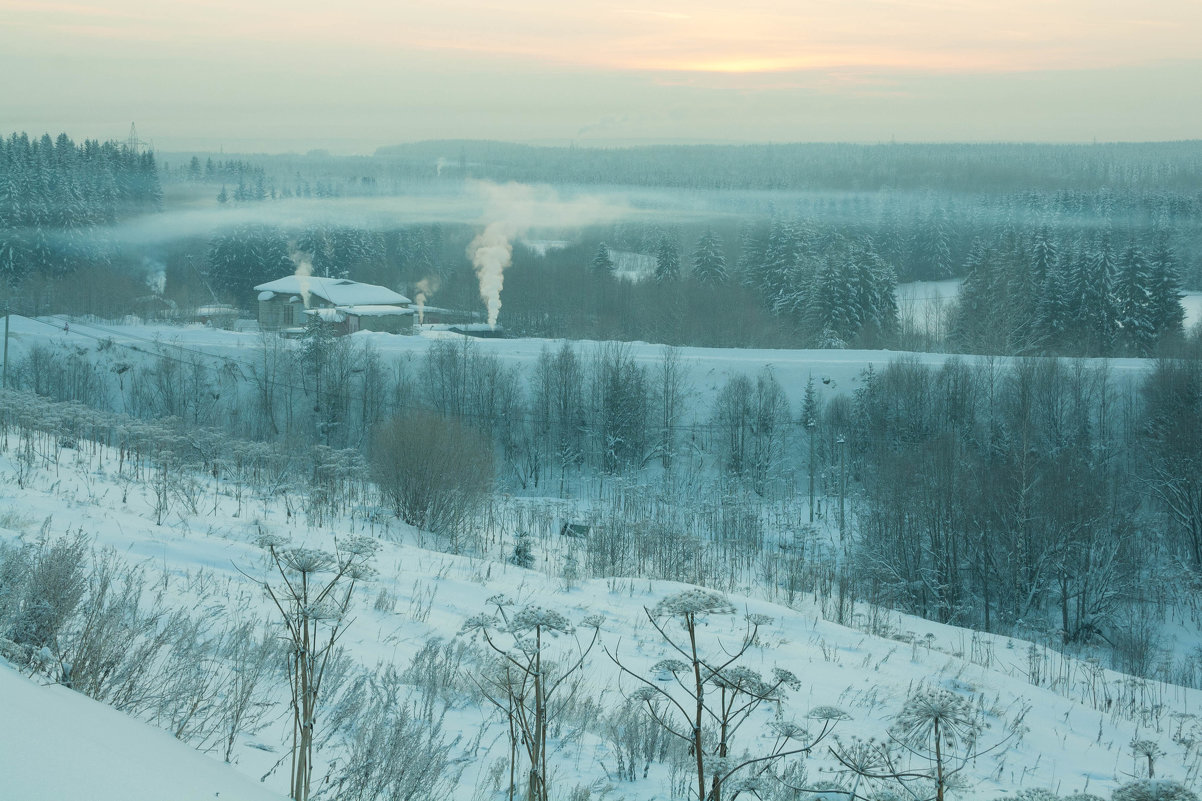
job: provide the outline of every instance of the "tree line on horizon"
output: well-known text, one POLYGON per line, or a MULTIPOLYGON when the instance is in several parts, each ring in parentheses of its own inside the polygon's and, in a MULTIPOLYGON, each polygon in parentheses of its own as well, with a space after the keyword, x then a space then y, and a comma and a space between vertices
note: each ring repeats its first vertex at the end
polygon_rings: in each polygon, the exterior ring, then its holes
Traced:
MULTIPOLYGON (((507 271, 502 322, 513 334, 654 341, 677 345, 788 347, 878 347, 1014 354, 1150 355, 1182 336, 1182 287, 1202 285, 1202 195, 1180 188, 1178 178, 1193 168, 1191 144, 1080 148, 926 146, 894 150, 841 146, 783 146, 770 152, 796 155, 801 170, 817 152, 838 155, 839 170, 885 164, 930 164, 941 155, 951 158, 941 189, 729 195, 739 214, 696 223, 626 221, 568 232, 566 247, 548 250, 514 244, 514 265, 507 271), (919 336, 898 309, 897 282, 963 279, 959 303, 938 336, 919 336), (1068 159, 1063 169, 1101 177, 1049 190, 1045 179, 1019 191, 994 175, 1004 156, 1043 165, 1051 153, 1068 159), (977 170, 982 180, 974 192, 953 194, 951 174, 977 170), (637 281, 615 259, 632 257, 654 265, 637 281)), ((409 225, 383 230, 344 224, 312 224, 296 229, 237 222, 210 235, 125 251, 106 242, 105 227, 128 216, 164 207, 155 156, 118 144, 13 134, 0 147, 0 271, 6 293, 30 313, 150 314, 162 308, 229 302, 253 313, 253 286, 294 271, 296 259, 308 260, 316 274, 380 283, 412 294, 419 281, 438 288, 437 304, 469 309, 479 304, 475 278, 464 252, 471 233, 465 225, 409 225)), ((227 207, 277 197, 269 171, 252 161, 192 158, 183 170, 185 182, 238 179, 227 207)), ((649 159, 657 150, 634 153, 649 159)))

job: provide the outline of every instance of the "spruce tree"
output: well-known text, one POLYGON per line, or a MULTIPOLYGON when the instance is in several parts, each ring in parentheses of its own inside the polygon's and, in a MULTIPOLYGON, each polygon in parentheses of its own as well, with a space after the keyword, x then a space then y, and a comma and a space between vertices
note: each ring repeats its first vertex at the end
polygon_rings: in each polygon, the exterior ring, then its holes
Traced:
POLYGON ((1101 356, 1109 355, 1113 350, 1117 335, 1117 313, 1114 290, 1117 272, 1117 260, 1109 232, 1105 232, 1101 237, 1094 255, 1092 265, 1093 281, 1090 285, 1088 294, 1093 327, 1094 346, 1092 352, 1101 356))
POLYGON ((214 288, 245 308, 251 308, 254 302, 254 286, 294 273, 295 267, 290 258, 287 243, 277 228, 257 225, 243 225, 211 240, 208 256, 208 275, 212 280, 214 288))
POLYGON ((707 229, 698 241, 694 254, 692 270, 693 277, 700 283, 711 285, 721 284, 727 280, 726 261, 719 238, 711 229, 707 229))
POLYGON ((1069 325, 1069 314, 1067 302, 1067 278, 1062 264, 1058 258, 1050 264, 1041 289, 1036 311, 1035 330, 1035 343, 1037 350, 1045 353, 1057 351, 1063 344, 1069 325))
POLYGON ((1184 319, 1184 309, 1181 303, 1181 281, 1177 260, 1165 237, 1160 235, 1152 252, 1148 267, 1149 273, 1149 314, 1156 343, 1182 334, 1184 319))
POLYGON ((1147 356, 1154 350, 1157 337, 1152 307, 1151 280, 1148 263, 1143 253, 1132 240, 1124 251, 1119 261, 1114 290, 1118 341, 1119 348, 1123 352, 1138 356, 1147 356))
POLYGON ((608 246, 605 242, 600 242, 597 250, 592 261, 592 267, 595 274, 608 276, 615 272, 615 265, 610 253, 608 246))
POLYGON ((768 230, 762 225, 746 225, 741 229, 739 239, 740 249, 738 263, 739 279, 745 287, 758 293, 767 258, 768 238, 768 230))
POLYGON ((825 260, 819 270, 817 278, 817 293, 812 308, 813 330, 821 333, 822 338, 831 344, 828 333, 843 343, 849 343, 859 332, 862 320, 851 275, 857 269, 853 254, 842 254, 838 257, 825 260))
POLYGON ((992 306, 996 301, 992 294, 994 283, 992 271, 992 256, 978 239, 970 252, 968 263, 971 267, 960 287, 950 332, 952 339, 958 349, 973 351, 986 350, 986 342, 989 337, 992 306))
POLYGON ((666 233, 660 238, 657 249, 655 274, 656 280, 662 282, 676 280, 680 275, 680 258, 679 245, 674 237, 666 233))

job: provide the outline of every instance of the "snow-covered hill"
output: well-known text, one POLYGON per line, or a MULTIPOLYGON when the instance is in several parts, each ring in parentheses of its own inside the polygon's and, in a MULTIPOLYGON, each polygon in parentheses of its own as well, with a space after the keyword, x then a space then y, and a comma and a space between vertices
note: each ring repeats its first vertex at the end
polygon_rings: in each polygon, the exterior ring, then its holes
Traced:
POLYGON ((211 801, 215 799, 236 799, 240 801, 278 801, 285 797, 244 774, 146 724, 133 719, 112 708, 60 686, 46 686, 45 680, 27 678, 0 660, 0 797, 14 801, 62 801, 66 799, 87 799, 91 801, 211 801))
MULTIPOLYGON (((79 530, 124 563, 140 566, 164 605, 212 620, 252 620, 279 630, 277 615, 254 581, 271 575, 256 538, 266 532, 327 549, 352 534, 384 537, 373 563, 378 573, 357 590, 347 635, 348 675, 392 665, 403 672, 403 701, 436 698, 449 767, 460 778, 449 798, 500 798, 507 750, 504 721, 473 687, 481 668, 463 624, 490 609, 497 595, 561 612, 578 625, 588 615, 601 614, 600 645, 587 658, 583 682, 559 712, 562 724, 553 729, 549 766, 557 797, 640 799, 676 799, 680 765, 654 759, 629 782, 618 777, 619 711, 639 684, 621 676, 606 650, 634 672, 662 681, 653 666, 672 653, 647 621, 645 609, 685 587, 665 582, 624 579, 572 580, 562 569, 564 556, 576 545, 551 537, 535 543, 535 569, 421 549, 412 528, 345 517, 310 527, 283 502, 266 500, 242 518, 225 490, 206 484, 199 512, 174 514, 165 526, 154 525, 152 488, 118 481, 111 453, 80 448, 30 473, 16 486, 12 451, 0 456, 0 507, 8 510, 0 536, 12 544, 79 530), (415 656, 435 652, 460 654, 439 676, 413 669, 415 656)), ((947 689, 969 699, 987 728, 964 772, 966 797, 991 798, 1029 788, 1105 793, 1144 769, 1129 744, 1149 739, 1161 752, 1156 775, 1196 783, 1200 764, 1196 718, 1202 693, 1127 677, 1022 641, 976 633, 858 605, 842 611, 848 627, 827 620, 814 597, 801 592, 790 606, 736 589, 728 597, 736 613, 712 616, 702 629, 703 647, 717 654, 739 642, 746 614, 769 616, 744 664, 764 674, 779 666, 798 676, 801 685, 772 711, 765 709, 739 736, 739 748, 765 749, 774 717, 820 728, 810 716, 819 707, 836 707, 848 716, 834 728, 845 748, 857 737, 882 737, 906 698, 919 686, 947 689)), ((36 801, 66 798, 267 798, 287 792, 287 769, 277 769, 290 735, 282 678, 272 697, 275 708, 255 733, 239 735, 233 757, 243 782, 213 758, 192 754, 166 736, 61 689, 40 686, 0 669, 0 709, 4 716, 0 763, 7 797, 36 801)), ((848 778, 829 750, 819 747, 805 761, 807 784, 848 778)), ((319 750, 316 777, 335 774, 353 753, 337 738, 319 750)), ((342 704, 357 685, 348 679, 327 703, 342 704)), ((570 637, 553 646, 562 661, 575 651, 570 637)))

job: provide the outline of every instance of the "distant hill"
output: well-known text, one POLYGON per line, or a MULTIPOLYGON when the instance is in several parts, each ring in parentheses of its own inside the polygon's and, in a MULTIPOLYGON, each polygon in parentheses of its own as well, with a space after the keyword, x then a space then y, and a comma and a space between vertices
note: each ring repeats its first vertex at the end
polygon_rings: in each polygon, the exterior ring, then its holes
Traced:
POLYGON ((615 148, 540 146, 484 140, 436 140, 380 147, 375 157, 434 167, 439 174, 505 181, 568 183, 614 183, 685 188, 876 191, 886 189, 938 189, 975 192, 1037 190, 1191 189, 1202 180, 1202 140, 1159 143, 1051 144, 865 144, 819 143, 736 145, 664 145, 615 148))

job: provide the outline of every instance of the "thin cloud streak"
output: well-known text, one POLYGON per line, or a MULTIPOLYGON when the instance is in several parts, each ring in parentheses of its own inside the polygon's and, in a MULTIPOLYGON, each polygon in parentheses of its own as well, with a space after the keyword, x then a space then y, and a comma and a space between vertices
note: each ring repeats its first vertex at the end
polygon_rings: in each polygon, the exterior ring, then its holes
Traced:
POLYGON ((1094 136, 1174 138, 1202 128, 1197 31, 1202 30, 1202 4, 1185 0, 1009 0, 806 0, 748 0, 733 10, 728 0, 660 0, 644 11, 610 0, 513 0, 504 3, 487 0, 346 0, 336 6, 314 0, 185 0, 155 7, 138 0, 34 3, 30 0, 0 0, 0 71, 22 77, 6 88, 4 112, 11 128, 64 128, 77 137, 122 135, 79 123, 132 119, 161 145, 201 140, 214 144, 257 142, 264 150, 309 145, 369 152, 377 145, 423 138, 500 138, 551 141, 604 136, 610 141, 755 141, 818 137, 875 141, 891 137, 993 139, 1010 136, 1080 140, 1094 136))

